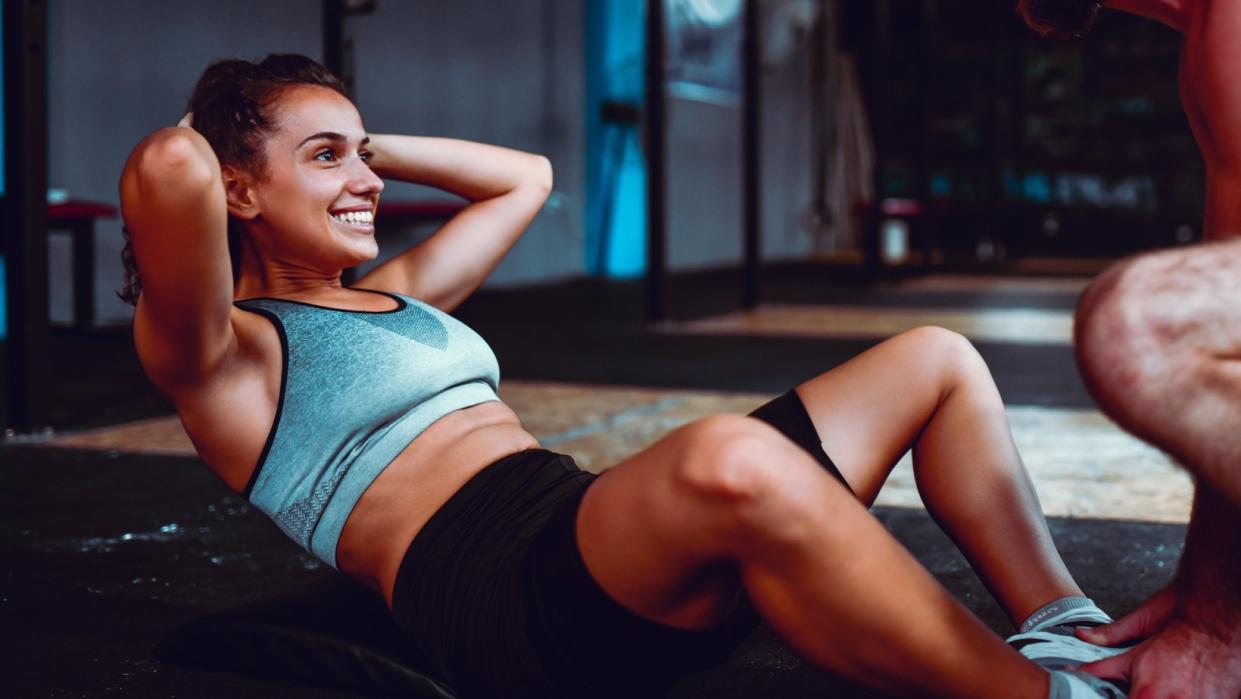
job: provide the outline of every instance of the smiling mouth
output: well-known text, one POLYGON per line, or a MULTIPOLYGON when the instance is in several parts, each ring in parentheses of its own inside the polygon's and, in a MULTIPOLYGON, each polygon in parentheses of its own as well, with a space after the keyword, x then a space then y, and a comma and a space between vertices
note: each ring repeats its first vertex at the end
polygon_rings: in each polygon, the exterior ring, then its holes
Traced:
POLYGON ((374 215, 373 211, 353 211, 330 214, 333 219, 344 224, 356 226, 372 226, 374 221, 374 215))

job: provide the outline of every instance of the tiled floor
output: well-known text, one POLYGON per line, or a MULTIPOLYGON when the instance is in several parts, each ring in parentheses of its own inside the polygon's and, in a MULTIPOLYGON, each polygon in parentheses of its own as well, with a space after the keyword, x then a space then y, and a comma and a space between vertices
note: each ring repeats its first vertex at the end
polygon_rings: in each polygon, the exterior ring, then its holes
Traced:
MULTIPOLYGON (((1050 515, 1169 522, 1187 522, 1192 492, 1189 479, 1163 455, 1124 433, 1095 411, 1016 406, 1008 408, 1014 436, 1039 491, 1045 512, 1050 515)), ((746 413, 770 397, 763 394, 653 389, 536 382, 509 381, 502 386, 502 396, 545 447, 571 454, 584 469, 598 472, 646 446, 676 427, 712 413, 746 413)), ((52 446, 193 456, 194 450, 175 416, 131 423, 111 428, 58 436, 48 443, 52 446)), ((920 508, 908 454, 898 465, 877 504, 920 508)))

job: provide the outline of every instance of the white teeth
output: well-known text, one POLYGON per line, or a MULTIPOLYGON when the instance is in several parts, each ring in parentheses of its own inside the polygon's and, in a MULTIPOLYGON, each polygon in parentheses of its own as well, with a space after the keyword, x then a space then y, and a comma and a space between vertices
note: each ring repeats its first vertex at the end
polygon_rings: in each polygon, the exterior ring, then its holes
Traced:
POLYGON ((336 214, 332 214, 332 217, 342 222, 357 225, 368 225, 373 223, 373 212, 369 211, 356 211, 354 212, 344 212, 336 214))

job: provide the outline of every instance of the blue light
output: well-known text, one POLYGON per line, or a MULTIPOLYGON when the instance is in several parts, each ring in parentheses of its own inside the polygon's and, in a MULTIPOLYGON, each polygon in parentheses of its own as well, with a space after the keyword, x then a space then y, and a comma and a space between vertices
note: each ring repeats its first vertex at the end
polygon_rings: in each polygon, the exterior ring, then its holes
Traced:
POLYGON ((588 72, 586 110, 587 158, 588 164, 587 189, 585 266, 589 274, 618 278, 641 276, 645 270, 646 254, 646 170, 636 124, 604 122, 600 116, 604 101, 640 108, 644 93, 644 4, 630 0, 590 0, 587 5, 586 51, 588 72))

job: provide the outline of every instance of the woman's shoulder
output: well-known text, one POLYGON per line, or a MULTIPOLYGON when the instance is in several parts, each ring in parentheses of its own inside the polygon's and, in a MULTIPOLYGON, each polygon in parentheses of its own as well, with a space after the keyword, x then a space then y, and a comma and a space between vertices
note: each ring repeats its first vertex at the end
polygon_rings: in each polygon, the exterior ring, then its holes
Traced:
POLYGON ((244 488, 261 452, 278 410, 283 378, 283 347, 274 324, 261 316, 235 309, 232 320, 235 338, 227 355, 213 371, 190 381, 154 382, 173 402, 184 426, 201 458, 229 485, 239 492, 244 488))
POLYGON ((271 365, 281 352, 279 334, 272 322, 234 305, 228 317, 228 337, 215 361, 208 368, 178 354, 178 347, 169 344, 163 334, 154 330, 140 300, 134 316, 133 334, 136 353, 145 375, 160 390, 176 402, 203 392, 215 391, 219 385, 233 383, 240 375, 262 373, 264 365, 271 365))

